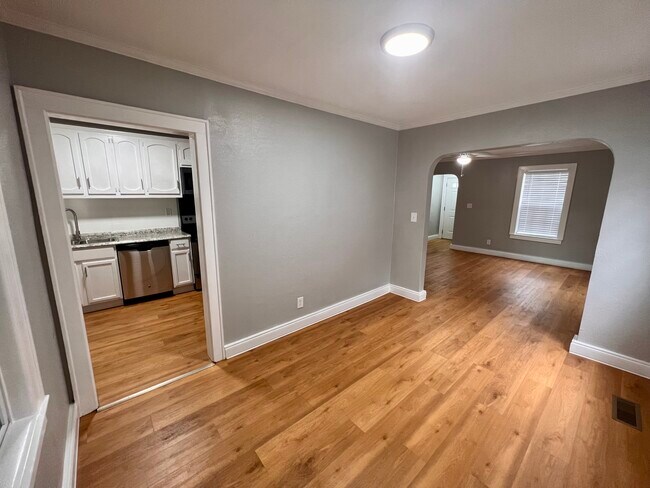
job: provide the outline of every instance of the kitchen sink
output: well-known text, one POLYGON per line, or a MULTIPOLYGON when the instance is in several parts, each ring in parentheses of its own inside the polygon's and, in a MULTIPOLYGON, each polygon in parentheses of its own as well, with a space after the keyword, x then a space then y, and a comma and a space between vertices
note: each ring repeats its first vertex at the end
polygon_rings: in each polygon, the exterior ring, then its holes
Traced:
POLYGON ((87 237, 89 238, 74 239, 71 241, 72 245, 89 244, 108 243, 115 242, 117 239, 114 237, 87 237))

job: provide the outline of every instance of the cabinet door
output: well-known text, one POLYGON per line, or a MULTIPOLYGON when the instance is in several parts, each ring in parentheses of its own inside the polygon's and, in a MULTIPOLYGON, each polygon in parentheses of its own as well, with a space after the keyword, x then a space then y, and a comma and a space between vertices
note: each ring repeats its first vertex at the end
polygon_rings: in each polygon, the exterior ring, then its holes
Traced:
POLYGON ((193 167, 193 160, 189 141, 187 142, 180 142, 176 143, 179 163, 181 167, 193 167))
POLYGON ((84 195, 85 191, 85 183, 82 171, 81 158, 78 135, 75 130, 68 129, 51 126, 52 141, 61 189, 63 196, 70 195, 84 195))
POLYGON ((191 251, 189 240, 185 240, 170 241, 171 263, 174 289, 181 286, 189 285, 194 283, 194 272, 192 264, 191 251))
POLYGON ((155 140, 142 140, 143 160, 144 158, 145 166, 147 185, 147 193, 150 195, 180 195, 180 177, 175 142, 171 141, 155 140))
POLYGON ((89 195, 113 195, 117 194, 117 189, 116 178, 114 174, 114 155, 110 140, 110 136, 98 133, 88 132, 80 132, 79 135, 83 165, 86 177, 86 182, 89 195))
POLYGON ((99 260, 86 262, 82 263, 84 286, 88 304, 92 304, 114 299, 118 299, 122 297, 117 260, 113 258, 99 260))
POLYGON ((130 194, 141 195, 145 193, 143 169, 139 147, 139 142, 137 138, 121 136, 112 136, 115 158, 115 164, 118 181, 118 187, 120 194, 130 194))

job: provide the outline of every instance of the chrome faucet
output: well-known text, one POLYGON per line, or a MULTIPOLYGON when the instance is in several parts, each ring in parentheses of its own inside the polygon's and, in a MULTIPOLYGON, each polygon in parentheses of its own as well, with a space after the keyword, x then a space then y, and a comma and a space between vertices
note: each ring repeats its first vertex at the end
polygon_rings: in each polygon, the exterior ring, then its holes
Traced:
POLYGON ((74 223, 75 231, 73 235, 73 240, 72 238, 73 243, 77 242, 77 243, 81 241, 81 236, 78 223, 78 219, 77 215, 75 211, 69 208, 66 208, 65 211, 71 213, 73 217, 74 223))

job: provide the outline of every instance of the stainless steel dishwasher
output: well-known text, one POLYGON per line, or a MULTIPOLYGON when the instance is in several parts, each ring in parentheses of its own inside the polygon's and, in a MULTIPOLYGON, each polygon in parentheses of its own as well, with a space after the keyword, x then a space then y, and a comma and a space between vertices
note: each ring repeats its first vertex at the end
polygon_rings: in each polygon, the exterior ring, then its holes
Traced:
POLYGON ((158 241, 123 245, 117 246, 117 250, 123 294, 125 300, 168 292, 173 290, 173 283, 169 243, 165 241, 158 241))

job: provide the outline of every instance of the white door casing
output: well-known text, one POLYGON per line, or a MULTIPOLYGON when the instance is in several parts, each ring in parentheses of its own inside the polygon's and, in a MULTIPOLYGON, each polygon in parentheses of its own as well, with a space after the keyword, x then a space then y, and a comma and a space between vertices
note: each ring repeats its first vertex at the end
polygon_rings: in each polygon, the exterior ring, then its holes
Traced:
POLYGON ((105 124, 109 121, 117 127, 142 130, 189 138, 195 166, 193 174, 196 206, 199 253, 205 276, 203 283, 203 297, 208 355, 214 362, 224 358, 223 337, 218 261, 213 178, 209 144, 209 124, 207 120, 198 119, 30 88, 14 86, 25 146, 52 284, 53 293, 59 318, 74 397, 80 416, 89 413, 98 408, 98 402, 83 315, 75 281, 75 272, 66 221, 64 202, 61 194, 50 132, 50 119, 54 118, 96 124, 105 124))
POLYGON ((455 215, 457 198, 459 181, 457 176, 453 175, 444 175, 441 215, 440 223, 441 227, 441 237, 444 239, 452 239, 455 219, 455 215))

